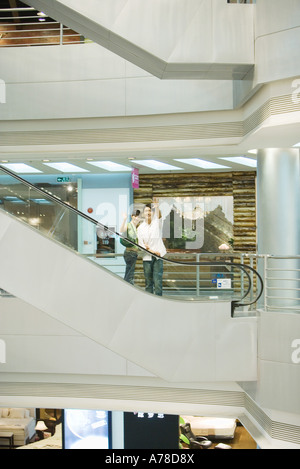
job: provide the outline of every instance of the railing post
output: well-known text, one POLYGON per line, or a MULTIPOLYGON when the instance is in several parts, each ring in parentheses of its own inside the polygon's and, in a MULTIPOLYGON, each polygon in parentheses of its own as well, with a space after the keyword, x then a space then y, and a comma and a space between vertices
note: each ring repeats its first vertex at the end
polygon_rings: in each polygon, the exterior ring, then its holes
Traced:
MULTIPOLYGON (((196 270, 196 280, 197 284, 196 285, 196 294, 198 298, 200 295, 200 267, 201 266, 197 265, 196 270)), ((196 255, 196 261, 198 264, 200 260, 200 256, 198 252, 196 255)))
POLYGON ((266 311, 268 310, 267 301, 267 288, 268 290, 267 283, 267 260, 268 256, 266 255, 264 255, 263 258, 264 265, 263 266, 263 273, 264 291, 264 310, 266 311))
POLYGON ((63 45, 63 25, 64 24, 60 23, 60 45, 63 45))
MULTIPOLYGON (((250 300, 252 303, 253 298, 254 288, 254 281, 253 272, 251 269, 250 274, 250 275, 252 287, 250 291, 250 300)), ((249 257, 250 261, 250 267, 253 268, 253 257, 250 253, 249 257)))
MULTIPOLYGON (((240 271, 241 279, 241 293, 243 296, 244 292, 244 274, 243 270, 240 271)), ((244 264, 244 253, 241 253, 240 256, 240 261, 243 266, 244 264)))

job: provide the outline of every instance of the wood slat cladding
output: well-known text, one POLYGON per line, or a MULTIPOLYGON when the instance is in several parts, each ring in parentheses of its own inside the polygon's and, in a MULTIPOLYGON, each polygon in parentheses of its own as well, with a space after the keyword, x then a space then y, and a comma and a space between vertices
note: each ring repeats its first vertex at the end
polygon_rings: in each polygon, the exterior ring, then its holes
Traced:
POLYGON ((143 204, 150 203, 154 197, 179 197, 198 196, 202 197, 219 196, 233 196, 234 204, 234 250, 240 252, 256 252, 256 172, 250 172, 203 173, 179 174, 160 174, 159 176, 152 174, 140 175, 139 189, 134 189, 134 202, 137 204, 143 204))
POLYGON ((244 173, 234 172, 232 177, 233 187, 234 209, 234 246, 235 250, 245 252, 249 251, 254 252, 256 251, 256 172, 244 173))

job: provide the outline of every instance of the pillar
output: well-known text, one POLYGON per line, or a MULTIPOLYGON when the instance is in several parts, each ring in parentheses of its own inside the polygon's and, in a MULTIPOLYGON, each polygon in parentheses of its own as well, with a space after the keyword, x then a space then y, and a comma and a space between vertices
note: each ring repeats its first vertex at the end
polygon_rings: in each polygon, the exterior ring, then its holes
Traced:
MULTIPOLYGON (((257 248, 258 254, 267 254, 275 256, 300 256, 300 158, 298 149, 264 149, 258 151, 257 158, 257 248)), ((299 284, 300 272, 295 270, 300 268, 300 260, 285 259, 281 258, 268 261, 268 267, 275 270, 268 271, 267 275, 270 280, 266 282, 267 303, 276 309, 283 307, 282 311, 288 311, 298 306, 300 311, 300 298, 299 284)))

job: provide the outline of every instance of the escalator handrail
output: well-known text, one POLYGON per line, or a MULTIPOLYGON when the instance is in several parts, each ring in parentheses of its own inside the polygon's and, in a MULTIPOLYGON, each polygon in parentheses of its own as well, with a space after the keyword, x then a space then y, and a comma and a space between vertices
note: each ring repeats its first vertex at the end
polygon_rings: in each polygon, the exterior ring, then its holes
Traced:
POLYGON ((230 262, 212 261, 184 261, 172 260, 165 257, 161 257, 149 251, 138 244, 130 240, 114 230, 104 225, 91 217, 80 211, 68 203, 63 201, 58 197, 49 193, 45 190, 35 186, 18 175, 4 167, 0 165, 0 170, 30 188, 46 196, 54 202, 59 204, 63 207, 73 212, 77 215, 96 225, 97 228, 101 228, 110 233, 128 241, 134 246, 156 258, 161 259, 166 262, 178 265, 197 266, 232 266, 236 268, 240 268, 246 275, 248 279, 248 288, 245 294, 238 300, 234 300, 233 302, 235 306, 249 306, 257 302, 261 296, 263 291, 263 281, 259 273, 251 266, 244 264, 230 262), (253 301, 244 304, 240 302, 247 297, 251 289, 251 279, 249 273, 244 269, 248 269, 256 275, 260 282, 260 289, 259 293, 253 301))

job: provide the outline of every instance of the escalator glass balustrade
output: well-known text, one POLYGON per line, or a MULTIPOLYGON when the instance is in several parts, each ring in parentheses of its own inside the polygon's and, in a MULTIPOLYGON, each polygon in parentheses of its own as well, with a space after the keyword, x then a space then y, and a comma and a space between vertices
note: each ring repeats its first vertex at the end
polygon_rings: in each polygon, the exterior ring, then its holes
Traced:
POLYGON ((194 252, 176 253, 166 253, 162 258, 118 233, 114 227, 105 226, 87 214, 80 212, 73 204, 65 202, 50 192, 35 186, 5 168, 0 167, 0 209, 34 229, 39 231, 41 235, 61 244, 83 257, 88 261, 96 264, 124 281, 126 270, 132 270, 132 275, 127 278, 130 287, 141 289, 151 293, 183 301, 231 301, 234 308, 255 305, 262 293, 263 287, 261 276, 250 266, 242 263, 239 253, 218 254, 194 252), (148 274, 144 267, 157 269, 157 265, 159 268, 154 277, 162 276, 161 292, 155 281, 153 286, 144 281, 148 274), (145 257, 149 258, 152 265, 144 265, 145 257))

